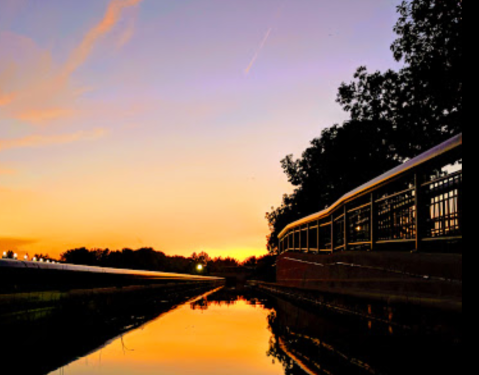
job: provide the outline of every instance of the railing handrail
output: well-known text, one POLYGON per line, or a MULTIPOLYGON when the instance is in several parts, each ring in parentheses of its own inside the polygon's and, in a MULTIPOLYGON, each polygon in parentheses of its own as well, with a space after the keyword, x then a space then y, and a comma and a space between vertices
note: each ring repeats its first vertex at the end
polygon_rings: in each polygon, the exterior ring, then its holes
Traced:
POLYGON ((126 269, 108 268, 67 264, 40 263, 40 262, 0 259, 0 270, 5 269, 43 270, 54 271, 62 271, 84 273, 108 275, 134 276, 149 279, 182 280, 220 280, 223 278, 201 276, 186 274, 146 271, 126 269))
POLYGON ((336 209, 345 203, 364 194, 373 190, 379 186, 399 177, 424 164, 449 152, 462 146, 463 144, 463 135, 462 133, 454 137, 416 157, 393 169, 350 192, 346 194, 329 207, 321 211, 303 218, 287 225, 280 233, 278 236, 279 240, 286 235, 291 229, 308 223, 317 220, 330 216, 336 209))

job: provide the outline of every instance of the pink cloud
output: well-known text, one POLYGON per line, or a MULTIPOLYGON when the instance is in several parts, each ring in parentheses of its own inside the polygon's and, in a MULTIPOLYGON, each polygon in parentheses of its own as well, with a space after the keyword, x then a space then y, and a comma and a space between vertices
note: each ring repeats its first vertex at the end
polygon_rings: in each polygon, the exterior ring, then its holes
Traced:
POLYGON ((74 110, 58 108, 54 109, 44 108, 46 109, 37 109, 27 110, 23 112, 19 112, 17 115, 17 118, 23 121, 28 122, 34 124, 40 124, 48 122, 59 119, 63 119, 71 116, 74 114, 74 110))
MULTIPOLYGON (((32 39, 9 32, 0 32, 0 49, 2 53, 0 57, 0 107, 7 118, 15 119, 35 125, 47 125, 55 121, 67 118, 74 114, 76 99, 86 91, 83 87, 73 87, 70 81, 71 75, 83 65, 90 56, 94 47, 100 38, 111 31, 119 22, 125 9, 139 4, 143 0, 112 0, 109 4, 103 19, 95 26, 87 32, 79 45, 74 48, 66 63, 59 66, 54 63, 50 52, 40 49, 32 39)), ((120 41, 121 45, 125 44, 133 35, 133 25, 129 25, 120 41)))
POLYGON ((0 175, 12 175, 16 173, 16 171, 11 169, 7 168, 0 167, 0 175))
POLYGON ((70 134, 66 134, 46 136, 42 135, 33 135, 16 139, 4 140, 0 140, 0 151, 19 148, 24 148, 41 147, 58 144, 66 144, 81 141, 93 141, 101 138, 108 132, 102 128, 91 131, 81 131, 70 134))
POLYGON ((109 32, 114 28, 121 18, 122 12, 126 8, 138 5, 143 0, 112 0, 108 7, 105 15, 101 22, 90 30, 85 36, 79 46, 75 48, 68 61, 63 69, 62 75, 65 79, 81 66, 85 62, 91 53, 94 46, 98 39, 109 32))

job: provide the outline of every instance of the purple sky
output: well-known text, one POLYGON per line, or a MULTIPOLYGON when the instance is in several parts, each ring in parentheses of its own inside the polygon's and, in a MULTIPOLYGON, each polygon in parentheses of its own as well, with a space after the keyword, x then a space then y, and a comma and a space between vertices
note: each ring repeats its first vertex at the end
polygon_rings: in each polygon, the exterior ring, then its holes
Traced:
POLYGON ((397 67, 390 51, 399 0, 71 0, 0 0, 0 208, 0 250, 57 253, 76 246, 121 248, 151 246, 171 254, 189 255, 195 251, 206 251, 213 255, 244 257, 265 252, 265 237, 268 233, 264 213, 280 203, 282 194, 291 190, 278 162, 289 153, 299 156, 313 138, 319 136, 322 129, 348 119, 334 100, 341 81, 349 81, 359 65, 381 70, 397 67))

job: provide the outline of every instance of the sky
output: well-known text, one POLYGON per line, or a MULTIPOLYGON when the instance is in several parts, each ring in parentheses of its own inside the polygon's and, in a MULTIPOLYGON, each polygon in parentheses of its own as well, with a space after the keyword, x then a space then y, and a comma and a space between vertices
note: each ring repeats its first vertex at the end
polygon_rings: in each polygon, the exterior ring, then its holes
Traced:
POLYGON ((356 68, 366 64, 372 71, 398 68, 390 52, 398 0, 0 0, 0 251, 13 250, 23 254, 47 253, 53 256, 77 247, 118 249, 152 247, 169 255, 185 255, 205 250, 212 256, 232 256, 242 260, 249 256, 265 254, 268 229, 265 213, 281 203, 282 195, 292 191, 279 162, 290 153, 297 157, 322 130, 349 118, 335 101, 339 84, 351 81, 356 68))

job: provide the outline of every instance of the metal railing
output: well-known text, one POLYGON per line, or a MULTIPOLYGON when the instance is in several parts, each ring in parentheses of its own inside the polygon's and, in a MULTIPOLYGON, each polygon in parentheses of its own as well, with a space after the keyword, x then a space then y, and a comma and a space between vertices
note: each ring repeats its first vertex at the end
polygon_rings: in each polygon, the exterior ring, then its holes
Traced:
POLYGON ((383 247, 420 251, 429 243, 442 244, 460 243, 463 238, 463 177, 462 166, 463 138, 461 134, 348 193, 327 209, 289 224, 279 235, 279 249, 281 254, 287 251, 325 252, 351 250, 375 250, 383 247))

